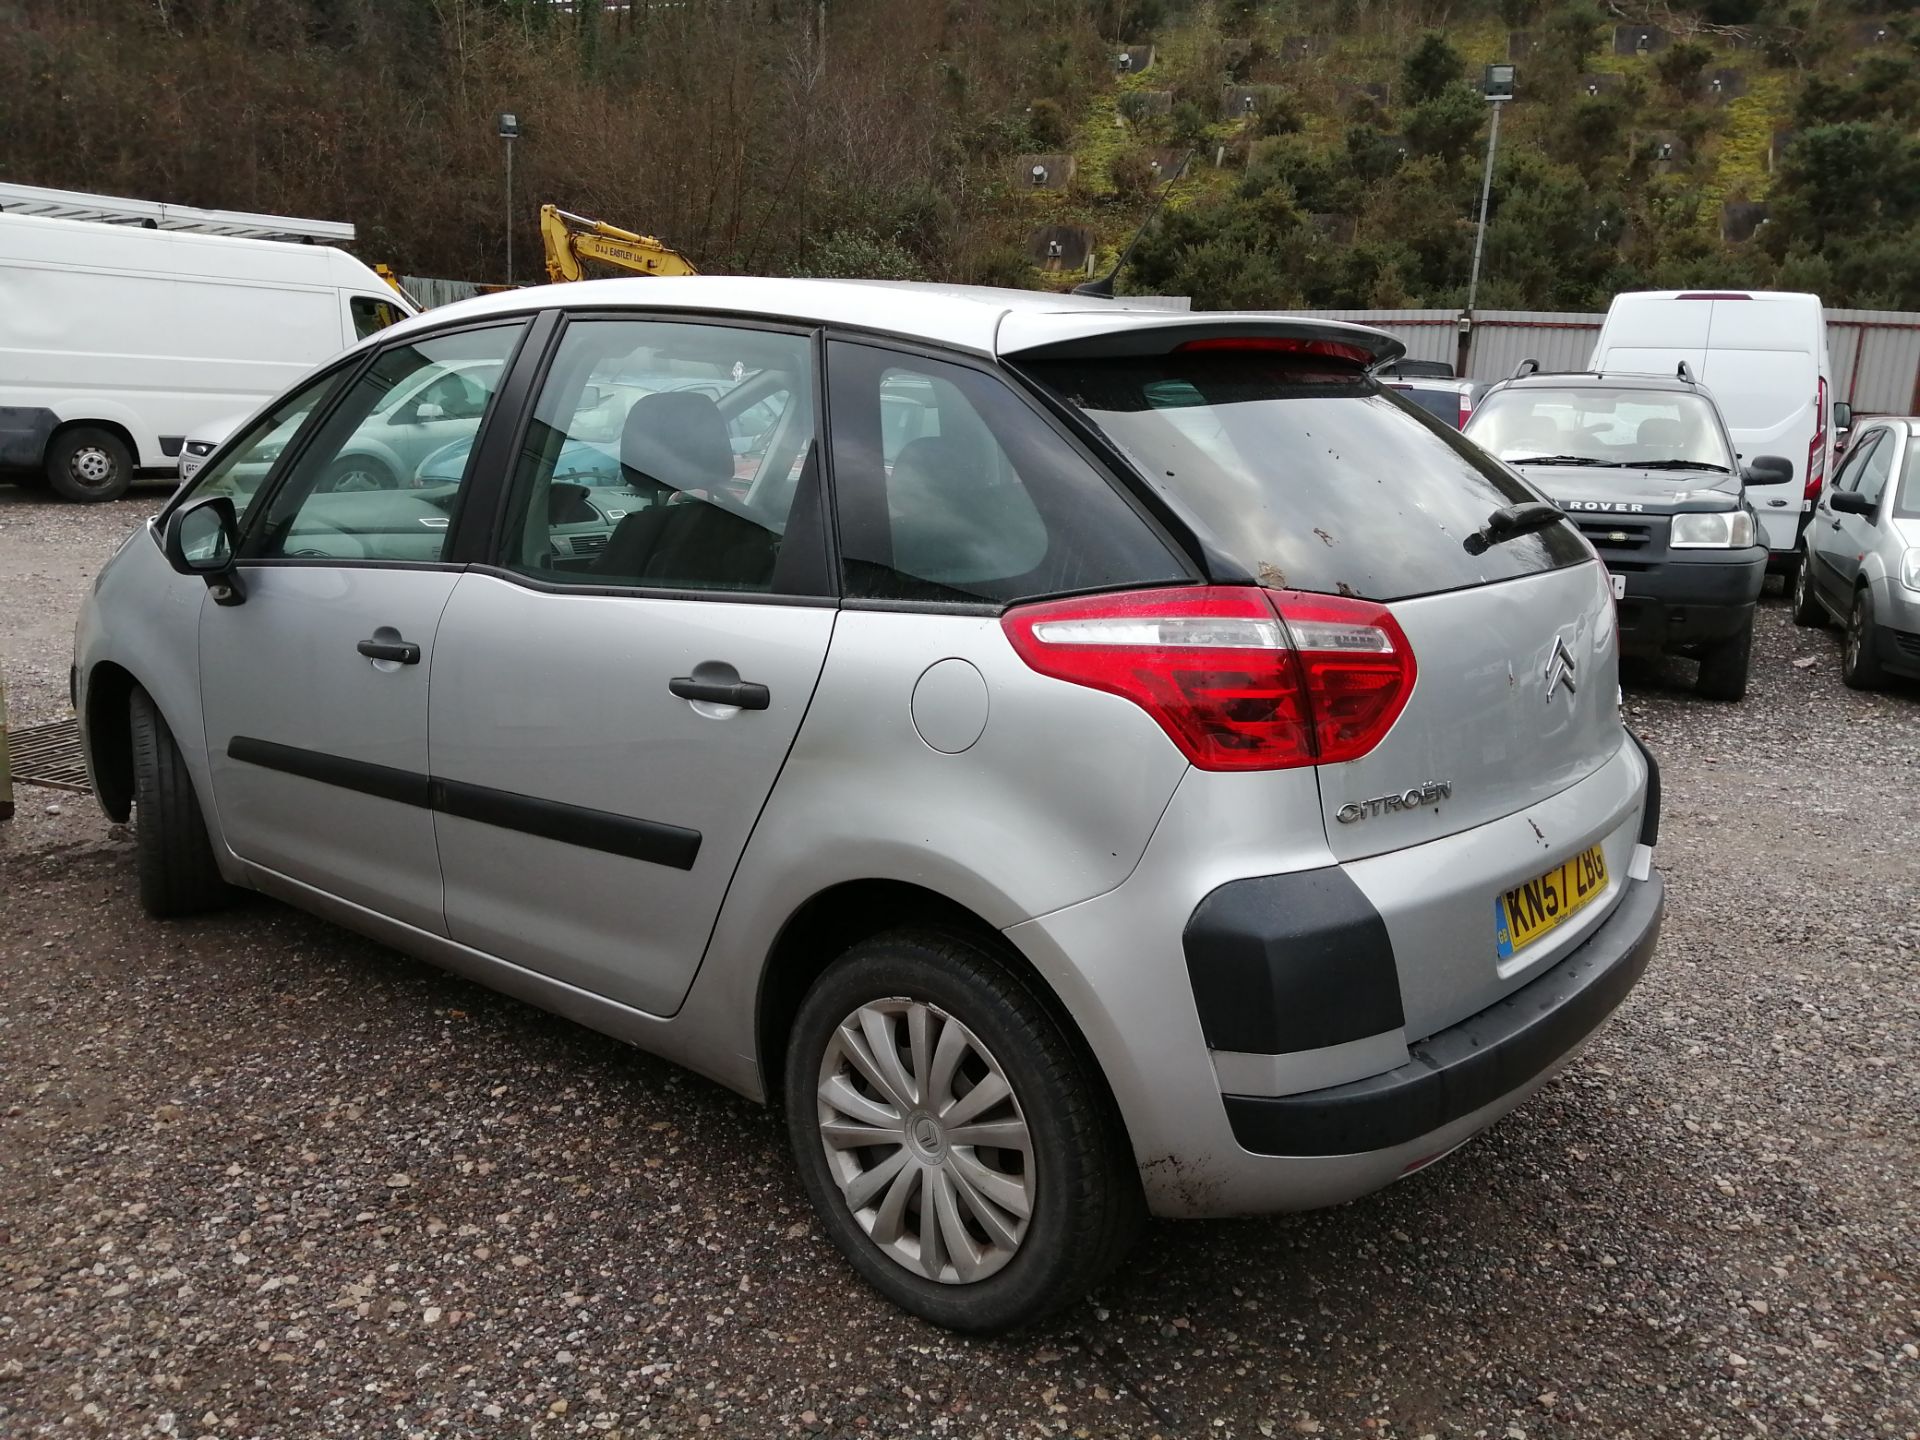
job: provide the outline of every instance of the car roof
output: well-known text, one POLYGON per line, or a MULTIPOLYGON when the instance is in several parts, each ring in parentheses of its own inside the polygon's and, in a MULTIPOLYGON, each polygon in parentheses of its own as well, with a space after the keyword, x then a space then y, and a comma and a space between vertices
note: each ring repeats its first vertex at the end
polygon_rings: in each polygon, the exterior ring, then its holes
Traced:
POLYGON ((1696 381, 1682 380, 1676 375, 1635 372, 1538 372, 1501 381, 1497 389, 1565 389, 1574 388, 1640 390, 1711 395, 1710 388, 1696 381))
POLYGON ((1261 312, 1194 312, 1130 305, 1128 301, 1050 292, 915 282, 795 279, 745 276, 697 276, 593 280, 504 291, 445 306, 401 322, 369 339, 386 339, 455 321, 549 309, 679 311, 825 324, 878 332, 988 355, 1006 355, 1095 342, 1127 333, 1144 340, 1147 332, 1189 329, 1210 333, 1259 332, 1343 340, 1364 348, 1374 364, 1402 354, 1402 344, 1383 332, 1343 322, 1261 312))

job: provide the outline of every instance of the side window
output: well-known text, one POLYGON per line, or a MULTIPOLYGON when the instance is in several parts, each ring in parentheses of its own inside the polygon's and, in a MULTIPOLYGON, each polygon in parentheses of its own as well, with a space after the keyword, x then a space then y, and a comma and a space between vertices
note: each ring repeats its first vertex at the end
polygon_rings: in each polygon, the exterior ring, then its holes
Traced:
POLYGON ((1889 477, 1896 448, 1890 432, 1882 431, 1876 437, 1878 442, 1861 466, 1853 485, 1865 498, 1877 504, 1889 477))
POLYGON ((470 473, 472 449, 483 414, 523 327, 517 323, 419 339, 381 352, 347 391, 269 502, 265 523, 246 549, 252 557, 438 561, 442 556, 454 508, 470 473))
POLYGON ((356 339, 363 339, 405 318, 405 312, 392 300, 361 296, 352 296, 349 303, 356 339))
POLYGON ((836 491, 846 594, 869 599, 1011 602, 1048 595, 1186 579, 1186 571, 1113 485, 1000 380, 977 369, 836 341, 829 348, 836 491))
POLYGON ((818 500, 813 477, 812 342, 806 335, 683 322, 589 320, 568 325, 542 388, 514 480, 502 562, 510 569, 551 583, 741 593, 805 593, 799 575, 818 573, 818 500))
POLYGON ((181 501, 225 495, 233 500, 237 514, 242 520, 275 462, 341 374, 336 368, 271 405, 238 440, 234 441, 214 463, 202 470, 182 493, 181 501))
POLYGON ((1885 432, 1881 430, 1871 430, 1855 439, 1834 478, 1832 488, 1836 490, 1857 488, 1864 466, 1881 440, 1885 432))

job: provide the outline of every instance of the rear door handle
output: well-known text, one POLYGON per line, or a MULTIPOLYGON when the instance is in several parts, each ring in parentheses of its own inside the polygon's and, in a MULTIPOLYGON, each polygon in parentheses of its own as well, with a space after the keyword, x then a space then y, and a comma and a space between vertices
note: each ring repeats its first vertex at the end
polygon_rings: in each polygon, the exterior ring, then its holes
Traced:
POLYGON ((766 710, 770 704, 770 692, 764 684, 741 681, 711 681, 683 675, 669 680, 669 691, 677 697, 691 701, 699 701, 730 706, 745 710, 766 710))
POLYGON ((421 647, 412 642, 365 639, 357 643, 356 648, 359 654, 372 660, 395 662, 405 665, 418 664, 422 657, 421 647))

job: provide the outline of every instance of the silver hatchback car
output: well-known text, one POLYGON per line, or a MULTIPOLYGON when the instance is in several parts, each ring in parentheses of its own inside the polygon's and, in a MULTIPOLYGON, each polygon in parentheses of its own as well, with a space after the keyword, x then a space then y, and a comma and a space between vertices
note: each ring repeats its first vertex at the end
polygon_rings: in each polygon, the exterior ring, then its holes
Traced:
POLYGON ((990 290, 717 277, 591 282, 476 299, 385 330, 255 416, 102 572, 77 630, 76 698, 99 802, 116 819, 134 813, 140 894, 159 917, 211 906, 237 886, 266 892, 782 1105, 803 1185, 853 1267, 897 1303, 940 1324, 989 1333, 1069 1302, 1119 1260, 1145 1212, 1192 1218, 1328 1205, 1373 1191, 1447 1153, 1539 1088, 1599 1026, 1649 964, 1663 910, 1655 766, 1621 724, 1611 590, 1587 542, 1511 471, 1372 378, 1399 343, 1355 326, 1270 316, 1132 311, 1108 301, 990 290), (325 483, 393 393, 440 372, 486 384, 463 459, 392 488, 351 491, 325 483))
POLYGON ((1920 419, 1887 417, 1860 423, 1850 441, 1846 458, 1812 513, 1802 537, 1803 555, 1793 583, 1794 619, 1803 626, 1825 626, 1833 616, 1845 627, 1841 677, 1849 687, 1876 689, 1892 674, 1920 680, 1920 419))

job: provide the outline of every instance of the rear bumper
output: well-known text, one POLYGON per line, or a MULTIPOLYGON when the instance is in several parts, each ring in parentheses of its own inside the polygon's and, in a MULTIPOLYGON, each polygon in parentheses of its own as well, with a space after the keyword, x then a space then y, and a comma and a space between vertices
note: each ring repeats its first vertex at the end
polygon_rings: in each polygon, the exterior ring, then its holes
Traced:
POLYGON ((1767 573, 1767 551, 1756 547, 1737 552, 1705 552, 1683 559, 1676 558, 1625 574, 1626 595, 1617 605, 1623 653, 1635 656, 1684 651, 1730 638, 1750 623, 1767 573))
POLYGON ((1247 1151, 1262 1155, 1335 1156, 1391 1149, 1446 1130, 1460 1120, 1529 1092, 1568 1059, 1614 1010, 1644 972, 1652 958, 1664 911, 1664 883, 1657 873, 1631 884, 1607 920, 1575 951, 1538 978, 1491 1007, 1410 1047, 1408 1063, 1385 1073, 1340 1086, 1277 1097, 1226 1095, 1224 1100, 1235 1139, 1247 1151))

